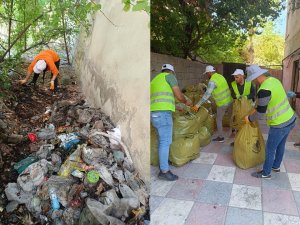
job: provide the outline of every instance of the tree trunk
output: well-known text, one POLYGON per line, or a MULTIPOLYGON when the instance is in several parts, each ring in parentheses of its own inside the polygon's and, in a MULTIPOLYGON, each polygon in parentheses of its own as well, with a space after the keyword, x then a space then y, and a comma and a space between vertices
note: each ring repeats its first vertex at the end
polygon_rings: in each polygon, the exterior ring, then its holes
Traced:
MULTIPOLYGON (((11 40, 11 36, 12 24, 13 10, 13 6, 14 2, 15 1, 11 0, 10 5, 9 21, 8 32, 8 46, 10 46, 11 40)), ((11 53, 10 48, 7 50, 9 50, 8 53, 9 59, 11 55, 11 53)))

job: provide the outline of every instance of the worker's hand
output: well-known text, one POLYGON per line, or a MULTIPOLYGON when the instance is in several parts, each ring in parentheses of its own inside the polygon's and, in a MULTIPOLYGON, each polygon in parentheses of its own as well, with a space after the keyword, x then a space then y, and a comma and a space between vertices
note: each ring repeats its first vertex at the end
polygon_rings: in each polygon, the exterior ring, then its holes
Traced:
POLYGON ((27 82, 24 78, 24 80, 18 80, 17 83, 21 85, 25 84, 27 82))
POLYGON ((54 91, 54 81, 51 81, 50 84, 50 90, 53 91, 54 91))
POLYGON ((192 111, 197 112, 199 108, 197 105, 193 105, 195 106, 191 107, 192 111))
POLYGON ((192 106, 192 102, 189 100, 187 100, 186 105, 188 106, 192 106))
POLYGON ((244 117, 243 123, 244 122, 245 124, 249 124, 250 122, 248 116, 244 117))
POLYGON ((289 91, 287 93, 288 98, 291 98, 295 96, 297 94, 295 92, 289 91))

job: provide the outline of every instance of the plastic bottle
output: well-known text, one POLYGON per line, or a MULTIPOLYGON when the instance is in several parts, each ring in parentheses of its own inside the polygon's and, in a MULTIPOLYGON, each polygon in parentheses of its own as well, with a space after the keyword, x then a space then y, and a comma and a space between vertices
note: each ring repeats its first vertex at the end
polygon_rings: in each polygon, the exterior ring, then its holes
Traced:
POLYGON ((56 193, 56 189, 53 187, 49 187, 49 194, 52 206, 52 209, 55 210, 59 209, 60 208, 60 204, 56 193))

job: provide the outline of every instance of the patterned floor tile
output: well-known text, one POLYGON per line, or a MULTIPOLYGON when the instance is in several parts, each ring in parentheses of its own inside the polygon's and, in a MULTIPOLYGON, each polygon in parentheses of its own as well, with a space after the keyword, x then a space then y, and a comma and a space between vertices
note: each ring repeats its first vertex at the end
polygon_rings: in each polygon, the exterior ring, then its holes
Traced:
POLYGON ((200 157, 192 161, 192 163, 197 163, 210 164, 214 164, 215 161, 217 157, 217 154, 215 153, 211 153, 201 152, 200 155, 200 157))
POLYGON ((206 179, 211 170, 212 166, 212 165, 196 163, 191 163, 186 169, 183 174, 182 177, 182 178, 197 179, 206 179))
POLYGON ((262 187, 265 188, 283 189, 291 189, 291 187, 287 174, 282 172, 278 173, 276 173, 272 172, 271 174, 272 178, 270 180, 262 179, 262 187))
POLYGON ((195 200, 196 198, 199 194, 201 188, 202 188, 204 180, 190 179, 179 179, 176 183, 168 193, 166 197, 171 198, 183 200, 195 200))
POLYGON ((150 198, 150 210, 152 214, 155 210, 160 204, 164 199, 164 197, 151 195, 150 198))
POLYGON ((287 159, 300 160, 300 151, 288 150, 286 150, 284 156, 285 161, 287 159))
POLYGON ((292 191, 285 190, 271 189, 268 188, 263 190, 263 210, 267 212, 284 214, 298 216, 298 212, 297 208, 292 191))
POLYGON ((156 177, 151 176, 151 195, 162 196, 162 197, 166 196, 166 195, 171 189, 176 182, 177 181, 168 181, 160 180, 156 177))
POLYGON ((300 223, 300 218, 295 216, 291 216, 279 214, 270 213, 266 212, 264 212, 264 225, 299 225, 300 223))
POLYGON ((233 146, 230 146, 230 143, 234 141, 233 140, 229 142, 229 145, 226 145, 221 148, 220 153, 225 154, 232 154, 233 148, 233 146))
POLYGON ((223 145, 222 143, 212 142, 211 143, 203 148, 202 148, 201 152, 215 153, 219 153, 221 148, 223 145))
POLYGON ((296 191, 300 191, 300 174, 291 173, 287 173, 288 175, 289 180, 292 188, 292 190, 296 191))
POLYGON ((257 179, 257 178, 251 176, 251 173, 255 172, 256 170, 255 168, 251 168, 251 169, 244 170, 237 168, 235 174, 234 183, 237 184, 243 185, 256 186, 261 186, 261 179, 257 179))
POLYGON ((299 151, 299 147, 295 147, 294 144, 296 142, 286 142, 285 148, 289 150, 299 151))
POLYGON ((232 184, 230 183, 226 183, 211 181, 205 181, 201 190, 197 198, 198 202, 209 203, 215 205, 228 205, 230 199, 232 188, 232 184))
POLYGON ((225 225, 263 225, 263 218, 262 213, 261 211, 246 209, 239 208, 229 207, 227 213, 225 225))
POLYGON ((298 210, 299 213, 300 211, 300 192, 294 191, 293 192, 294 197, 298 210))
POLYGON ((229 166, 234 167, 235 167, 235 162, 234 164, 232 153, 228 153, 226 154, 218 154, 217 159, 216 157, 215 165, 229 166))
POLYGON ((251 209, 260 210, 262 209, 261 202, 261 189, 262 188, 243 185, 239 185, 233 184, 233 187, 229 205, 235 207, 251 209))
POLYGON ((207 178, 207 180, 217 181, 222 182, 232 183, 233 181, 234 176, 235 172, 235 168, 231 167, 222 166, 216 165, 214 165, 211 170, 207 178))
POLYGON ((293 160, 288 159, 284 160, 285 167, 287 172, 290 173, 296 173, 300 174, 300 161, 298 160, 293 160))
POLYGON ((191 201, 186 201, 173 199, 165 198, 161 203, 157 209, 151 214, 151 225, 168 225, 172 224, 177 225, 183 225, 190 212, 192 208, 194 203, 191 201))
POLYGON ((185 225, 201 225, 199 224, 208 225, 223 225, 224 223, 225 215, 226 211, 226 207, 222 206, 218 206, 209 204, 201 203, 195 203, 186 221, 185 225))

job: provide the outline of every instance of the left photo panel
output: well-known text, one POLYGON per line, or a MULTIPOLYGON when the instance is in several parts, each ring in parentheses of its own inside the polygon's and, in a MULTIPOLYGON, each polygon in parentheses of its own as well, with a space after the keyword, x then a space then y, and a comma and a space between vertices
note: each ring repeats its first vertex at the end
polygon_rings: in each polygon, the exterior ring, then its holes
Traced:
POLYGON ((143 225, 150 224, 149 199, 150 177, 150 0, 135 1, 131 0, 61 1, 35 1, 31 0, 21 1, 8 0, 0 4, 0 224, 64 224, 68 225, 103 224, 134 224, 143 225))

